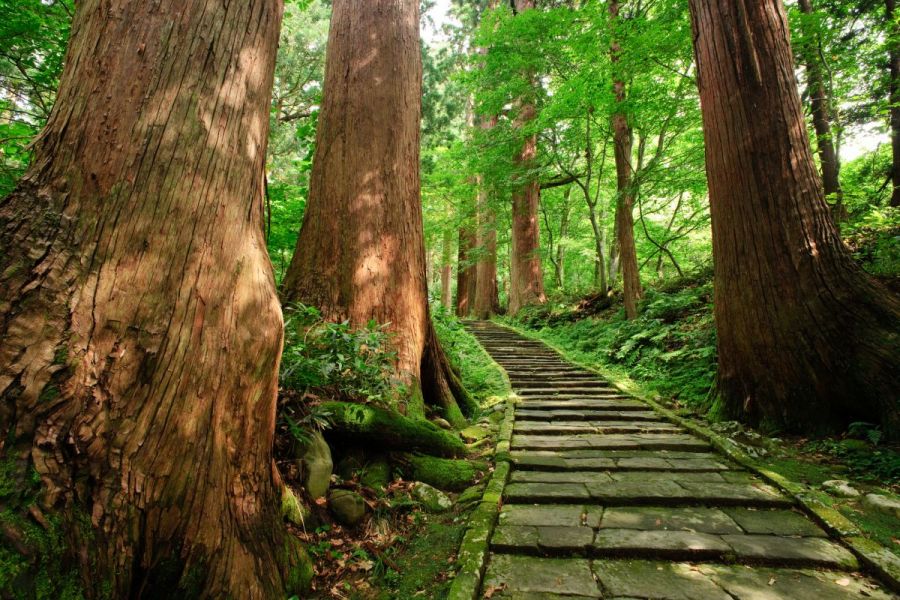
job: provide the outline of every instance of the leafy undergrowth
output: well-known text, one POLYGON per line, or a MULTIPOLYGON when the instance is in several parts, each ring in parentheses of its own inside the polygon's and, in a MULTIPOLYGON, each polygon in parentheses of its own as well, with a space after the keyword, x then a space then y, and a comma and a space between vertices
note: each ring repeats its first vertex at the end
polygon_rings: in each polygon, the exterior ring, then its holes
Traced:
POLYGON ((626 320, 620 301, 594 296, 577 302, 555 303, 523 309, 510 323, 530 330, 539 337, 564 349, 577 361, 627 375, 647 388, 653 390, 677 406, 684 406, 703 414, 710 406, 710 390, 714 382, 716 365, 715 329, 712 312, 712 283, 708 271, 695 276, 675 281, 657 288, 648 288, 641 304, 639 317, 630 321, 626 320))

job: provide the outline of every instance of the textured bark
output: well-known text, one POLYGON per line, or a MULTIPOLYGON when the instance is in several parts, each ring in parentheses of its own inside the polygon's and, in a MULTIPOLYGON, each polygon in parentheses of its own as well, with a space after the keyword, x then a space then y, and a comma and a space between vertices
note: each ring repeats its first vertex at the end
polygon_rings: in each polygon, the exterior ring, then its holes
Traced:
POLYGON ((441 304, 444 308, 449 310, 452 306, 452 297, 451 284, 452 266, 451 262, 452 256, 453 232, 449 229, 444 231, 442 242, 441 286, 441 304))
MULTIPOLYGON (((516 157, 516 163, 526 172, 525 181, 512 193, 512 217, 510 269, 509 313, 514 316, 523 306, 546 303, 540 252, 540 238, 538 212, 540 200, 540 183, 536 177, 529 172, 534 166, 537 150, 537 135, 531 134, 524 137, 521 151, 516 157)), ((516 126, 523 129, 537 116, 535 106, 527 99, 522 99, 516 126)), ((534 9, 535 0, 514 0, 514 6, 517 13, 534 9)))
MULTIPOLYGON (((623 281, 623 298, 627 319, 634 319, 637 315, 637 302, 643 295, 640 278, 634 235, 634 225, 633 214, 635 195, 633 180, 634 170, 632 165, 633 133, 626 114, 620 111, 612 115, 612 125, 614 140, 614 153, 617 179, 616 224, 616 231, 618 250, 618 265, 621 270, 623 281)), ((617 105, 623 104, 626 99, 625 82, 618 73, 614 78, 613 86, 617 105)), ((614 26, 619 18, 619 4, 617 0, 611 0, 608 5, 609 13, 614 26)), ((618 65, 621 49, 618 42, 614 40, 611 44, 610 52, 613 65, 618 65)))
POLYGON ((371 320, 389 325, 397 349, 397 375, 409 388, 409 398, 400 409, 410 415, 422 414, 420 391, 439 393, 425 398, 426 402, 459 412, 448 381, 426 381, 426 377, 444 379, 450 365, 432 364, 435 360, 447 362, 433 334, 428 308, 424 240, 420 194, 419 161, 422 71, 419 35, 419 6, 417 0, 372 0, 362 4, 349 0, 334 1, 327 51, 324 95, 319 121, 307 209, 282 292, 284 300, 318 306, 327 320, 344 321, 358 327, 371 320))
POLYGON ((831 219, 817 177, 794 74, 787 21, 781 0, 691 0, 705 137, 715 264, 715 306, 719 360, 718 389, 725 415, 790 431, 835 431, 855 420, 881 423, 889 436, 896 438, 900 419, 896 358, 900 352, 900 301, 860 270, 843 246, 831 219))
POLYGON ((0 203, 0 417, 2 455, 38 472, 44 485, 43 510, 59 513, 88 597, 136 598, 170 596, 272 598, 294 593, 283 570, 286 539, 279 510, 280 484, 272 460, 278 368, 283 324, 262 232, 263 182, 270 96, 282 9, 280 1, 205 2, 86 0, 79 2, 56 106, 35 147, 34 161, 20 185, 0 203))
MULTIPOLYGON (((840 165, 834 142, 832 127, 832 105, 824 81, 818 43, 808 35, 803 35, 804 40, 799 53, 805 65, 807 77, 807 89, 821 167, 822 182, 826 199, 833 201, 832 214, 837 224, 844 218, 843 195, 839 179, 840 165)), ((814 13, 811 0, 799 0, 799 7, 803 13, 810 15, 814 13)))
POLYGON ((473 307, 473 314, 479 319, 488 319, 499 311, 499 294, 497 280, 497 238, 495 216, 493 209, 489 204, 486 191, 482 188, 479 192, 477 208, 478 216, 477 244, 479 251, 476 266, 476 277, 473 307))
POLYGON ((477 282, 477 274, 476 263, 473 259, 474 250, 477 242, 474 229, 468 223, 464 223, 459 229, 459 237, 457 277, 456 316, 463 318, 468 317, 472 314, 477 282))
POLYGON ((889 56, 889 99, 890 107, 889 111, 892 147, 892 180, 893 188, 890 203, 891 207, 900 207, 900 29, 895 19, 895 0, 885 0, 889 56))

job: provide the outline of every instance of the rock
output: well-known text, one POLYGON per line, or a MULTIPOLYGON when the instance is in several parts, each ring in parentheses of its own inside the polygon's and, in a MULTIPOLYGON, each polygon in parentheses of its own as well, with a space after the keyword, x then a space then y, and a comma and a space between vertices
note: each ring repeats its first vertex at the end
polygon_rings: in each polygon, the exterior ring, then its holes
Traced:
POLYGON ((498 402, 490 407, 490 411, 493 413, 501 413, 505 411, 505 403, 501 402, 498 402))
POLYGON ((391 467, 386 457, 381 456, 373 459, 365 466, 360 478, 362 485, 378 490, 383 490, 391 482, 391 467))
POLYGON ((859 496, 860 492, 851 486, 848 481, 842 480, 830 480, 822 483, 821 488, 825 491, 833 495, 840 497, 850 498, 859 496))
POLYGON ((447 511, 451 508, 453 503, 448 496, 439 490, 427 484, 420 482, 415 482, 411 487, 412 496, 416 500, 420 502, 426 511, 436 513, 447 511))
POLYGON ((453 428, 451 424, 447 420, 440 417, 435 417, 431 421, 440 427, 447 430, 452 430, 453 428))
POLYGON ((890 497, 883 495, 870 493, 864 496, 862 503, 866 509, 878 512, 900 519, 900 499, 890 497))
POLYGON ((475 425, 464 428, 460 433, 464 440, 468 442, 475 442, 483 439, 488 436, 490 431, 487 427, 476 425, 475 425))
POLYGON ((329 446, 320 432, 314 432, 311 437, 311 441, 300 458, 302 464, 303 480, 304 487, 313 499, 325 496, 328 490, 333 467, 332 456, 329 446))
POLYGON ((341 524, 348 526, 353 526, 359 523, 365 515, 366 511, 366 504, 361 495, 349 490, 334 490, 329 494, 328 499, 329 507, 332 513, 341 524))

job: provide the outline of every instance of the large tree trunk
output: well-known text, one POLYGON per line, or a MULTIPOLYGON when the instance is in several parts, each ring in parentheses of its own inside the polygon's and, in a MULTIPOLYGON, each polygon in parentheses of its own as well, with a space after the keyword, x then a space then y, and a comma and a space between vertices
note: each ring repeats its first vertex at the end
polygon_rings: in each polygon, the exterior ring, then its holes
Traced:
POLYGON ((830 218, 814 166, 794 74, 787 21, 781 0, 691 0, 705 137, 712 220, 715 267, 715 303, 719 360, 718 389, 725 415, 790 431, 834 431, 855 420, 881 423, 889 436, 896 437, 900 423, 896 358, 900 352, 900 301, 860 270, 845 249, 830 218))
POLYGON ((363 4, 350 0, 334 1, 327 52, 324 97, 319 118, 308 205, 282 293, 285 300, 319 306, 325 319, 361 326, 371 320, 389 324, 397 351, 397 374, 410 391, 399 409, 412 416, 423 415, 422 391, 431 392, 425 400, 450 412, 459 412, 446 375, 450 370, 432 327, 428 309, 419 172, 419 155, 421 104, 421 61, 419 35, 419 5, 417 0, 370 0, 363 4))
POLYGON ((477 244, 479 248, 478 260, 476 264, 476 278, 473 308, 474 315, 479 319, 487 319, 499 311, 499 295, 497 281, 497 243, 496 220, 493 209, 489 204, 486 191, 482 188, 479 193, 477 210, 478 214, 478 233, 477 244))
POLYGON ((452 256, 453 232, 449 228, 443 232, 442 245, 441 284, 441 304, 444 308, 449 310, 452 306, 451 280, 452 268, 451 260, 452 256))
POLYGON ((893 160, 892 165, 892 193, 890 203, 891 207, 900 207, 900 28, 895 19, 895 0, 885 0, 889 57, 889 100, 890 106, 889 110, 893 160))
POLYGON ((0 203, 0 436, 3 458, 17 462, 23 490, 33 468, 43 481, 42 510, 58 513, 87 597, 235 597, 269 599, 300 592, 285 567, 295 539, 284 535, 279 508, 280 484, 272 459, 282 319, 261 226, 269 104, 282 8, 278 0, 187 5, 174 1, 85 0, 79 3, 55 109, 35 146, 34 162, 14 192, 0 203))
MULTIPOLYGON (((633 184, 634 169, 632 165, 633 133, 626 114, 620 111, 612 115, 612 125, 614 137, 614 153, 617 177, 616 232, 618 247, 618 258, 623 280, 623 297, 627 319, 634 319, 637 315, 637 302, 643 295, 640 279, 635 243, 633 214, 635 190, 633 184)), ((614 91, 617 105, 623 104, 626 99, 625 81, 617 73, 614 77, 614 91)), ((607 6, 614 28, 619 18, 619 1, 611 0, 607 6)), ((610 50, 611 58, 614 65, 618 64, 621 51, 618 41, 613 40, 610 50)))
POLYGON ((467 223, 463 223, 459 229, 457 272, 457 282, 456 313, 458 317, 463 318, 468 317, 472 314, 477 282, 477 270, 473 255, 477 244, 477 240, 474 229, 467 223))
MULTIPOLYGON (((821 167, 822 180, 826 199, 833 201, 832 213, 836 224, 844 219, 843 194, 839 179, 840 165, 833 138, 831 101, 827 93, 822 73, 820 54, 816 37, 810 32, 804 32, 800 55, 804 61, 807 77, 807 89, 821 167)), ((799 6, 802 12, 808 15, 815 14, 810 0, 799 0, 799 6)))

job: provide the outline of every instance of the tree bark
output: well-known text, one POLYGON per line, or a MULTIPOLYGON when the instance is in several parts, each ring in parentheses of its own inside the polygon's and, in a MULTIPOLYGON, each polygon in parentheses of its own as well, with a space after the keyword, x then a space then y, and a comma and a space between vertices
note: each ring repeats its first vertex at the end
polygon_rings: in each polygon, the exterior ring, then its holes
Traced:
POLYGON ((451 309, 452 305, 451 280, 452 268, 451 262, 452 254, 453 233, 449 228, 443 232, 442 247, 441 284, 441 305, 447 310, 451 309))
POLYGON ((281 486, 272 458, 282 319, 263 236, 263 188, 270 100, 282 8, 278 0, 188 5, 173 1, 82 0, 78 5, 56 105, 34 148, 34 162, 14 192, 0 202, 0 424, 2 456, 20 465, 20 476, 41 475, 43 511, 58 513, 87 597, 143 598, 164 596, 272 598, 299 593, 287 564, 299 557, 283 528, 279 508, 281 486))
MULTIPOLYGON (((613 86, 618 110, 612 117, 612 125, 614 136, 614 152, 617 180, 616 225, 616 233, 618 245, 618 258, 623 280, 623 297, 627 319, 634 319, 637 315, 637 302, 643 295, 640 278, 634 235, 634 222, 633 218, 634 196, 632 157, 633 143, 633 133, 626 114, 621 106, 626 101, 626 90, 624 81, 620 74, 615 74, 613 86)), ((619 1, 611 0, 607 6, 614 28, 619 18, 619 1)), ((620 44, 614 39, 610 49, 611 59, 614 66, 618 65, 621 51, 620 44)))
MULTIPOLYGON (((509 313, 514 316, 523 306, 546 303, 540 252, 540 240, 538 211, 540 200, 540 183, 537 177, 531 173, 537 155, 537 137, 534 133, 525 136, 521 151, 516 157, 516 163, 524 172, 525 181, 512 193, 512 217, 510 275, 509 313)), ((523 129, 537 116, 534 104, 528 99, 522 99, 516 126, 523 129)), ((514 0, 516 13, 534 9, 536 0, 514 0)))
POLYGON ((885 0, 889 57, 889 100, 890 106, 889 110, 892 148, 892 181, 893 187, 890 203, 891 207, 900 207, 900 25, 896 22, 895 9, 895 0, 885 0))
POLYGON ((477 283, 477 269, 473 254, 477 244, 475 231, 467 222, 459 227, 459 242, 458 251, 456 313, 458 317, 463 318, 469 317, 472 313, 477 283))
POLYGON ((863 272, 845 249, 832 222, 817 177, 795 79, 787 20, 781 0, 690 0, 705 134, 715 266, 715 308, 719 357, 718 390, 724 415, 789 431, 835 431, 856 420, 882 424, 888 437, 896 437, 900 420, 896 358, 900 352, 900 301, 863 272))
MULTIPOLYGON (((840 164, 834 143, 832 128, 832 103, 827 91, 822 73, 818 43, 808 31, 802 36, 803 42, 799 54, 804 62, 807 76, 807 89, 821 167, 822 182, 826 199, 833 201, 832 214, 837 225, 844 219, 843 194, 839 181, 840 164)), ((800 11, 807 15, 813 15, 814 11, 811 0, 799 0, 800 11)))
POLYGON ((477 209, 478 215, 477 245, 479 249, 478 260, 476 264, 475 289, 473 307, 473 314, 479 319, 488 319, 499 311, 499 294, 497 282, 497 243, 496 218, 493 209, 488 201, 486 191, 482 188, 479 192, 477 209))
POLYGON ((410 391, 398 409, 411 416, 423 416, 422 399, 451 413, 459 411, 450 383, 444 380, 450 370, 432 327, 427 300, 424 238, 420 195, 419 158, 422 68, 419 35, 419 3, 415 0, 370 0, 363 5, 351 0, 334 1, 326 58, 325 90, 319 121, 308 203, 293 259, 286 276, 282 293, 285 300, 318 306, 327 320, 344 321, 358 327, 371 320, 389 324, 397 351, 397 375, 410 391))

